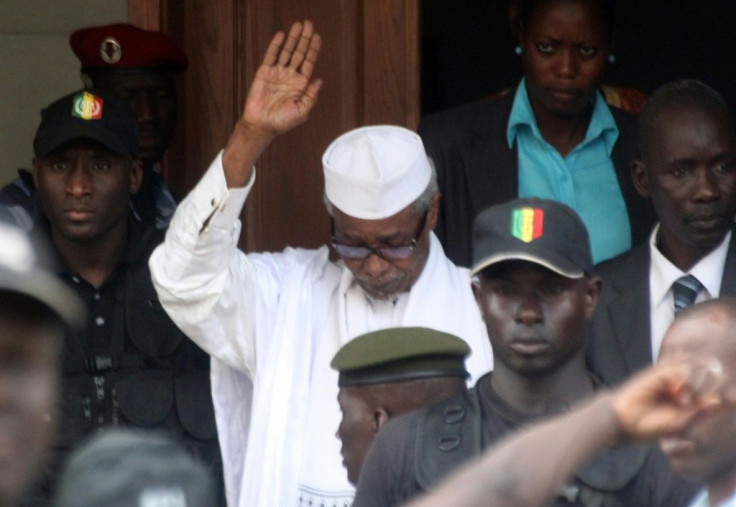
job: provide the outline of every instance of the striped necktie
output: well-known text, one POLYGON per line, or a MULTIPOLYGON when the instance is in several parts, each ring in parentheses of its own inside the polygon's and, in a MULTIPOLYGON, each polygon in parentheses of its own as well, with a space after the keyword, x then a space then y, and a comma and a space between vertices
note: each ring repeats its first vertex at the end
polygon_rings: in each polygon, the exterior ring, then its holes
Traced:
POLYGON ((688 274, 680 278, 673 283, 672 288, 674 303, 674 310, 675 316, 683 309, 693 304, 695 301, 699 292, 704 288, 698 279, 692 275, 688 274))

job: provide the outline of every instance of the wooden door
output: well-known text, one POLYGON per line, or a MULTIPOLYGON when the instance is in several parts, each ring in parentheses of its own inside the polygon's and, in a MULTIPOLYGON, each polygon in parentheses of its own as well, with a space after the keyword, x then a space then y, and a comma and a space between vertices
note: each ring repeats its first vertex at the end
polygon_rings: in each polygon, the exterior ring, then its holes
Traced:
POLYGON ((342 132, 358 126, 383 123, 402 125, 414 129, 419 121, 419 0, 220 0, 204 2, 197 0, 129 0, 129 19, 133 24, 166 32, 183 47, 190 59, 190 68, 182 77, 180 97, 180 117, 175 140, 167 156, 167 180, 177 193, 182 196, 194 185, 218 151, 223 147, 244 103, 248 85, 273 34, 278 30, 287 30, 294 20, 311 19, 323 38, 323 47, 316 74, 324 80, 319 101, 308 122, 275 142, 257 163, 257 180, 242 217, 244 225, 241 246, 250 251, 280 250, 287 246, 317 247, 329 241, 329 221, 322 202, 323 184, 320 158, 327 145, 342 132))

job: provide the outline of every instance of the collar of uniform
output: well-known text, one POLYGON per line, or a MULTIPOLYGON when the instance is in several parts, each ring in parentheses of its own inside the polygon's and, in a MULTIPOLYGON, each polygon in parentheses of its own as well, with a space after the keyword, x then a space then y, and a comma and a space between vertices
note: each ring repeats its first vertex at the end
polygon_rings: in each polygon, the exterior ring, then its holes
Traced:
MULTIPOLYGON (((153 236, 159 234, 160 238, 155 240, 159 242, 163 239, 163 234, 158 232, 154 227, 142 223, 136 219, 132 211, 128 211, 127 220, 127 235, 125 252, 117 267, 125 266, 135 262, 147 261, 145 256, 152 250, 149 246, 153 236)), ((70 272, 64 264, 58 251, 53 244, 50 224, 45 216, 41 214, 36 221, 30 234, 43 250, 48 250, 47 256, 51 271, 59 275, 67 274, 71 276, 76 274, 70 272)))
MULTIPOLYGON (((585 137, 580 144, 582 145, 601 137, 604 143, 607 155, 610 157, 619 134, 618 129, 612 114, 598 90, 593 97, 593 113, 585 137)), ((509 148, 512 148, 517 136, 519 127, 526 126, 536 138, 543 139, 535 118, 527 92, 524 77, 520 83, 516 90, 507 128, 507 140, 509 148)))

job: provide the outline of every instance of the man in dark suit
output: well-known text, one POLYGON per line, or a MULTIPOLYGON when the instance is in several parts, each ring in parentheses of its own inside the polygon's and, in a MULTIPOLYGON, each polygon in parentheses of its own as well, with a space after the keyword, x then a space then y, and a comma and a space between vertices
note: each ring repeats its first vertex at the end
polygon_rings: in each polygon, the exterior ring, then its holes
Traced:
POLYGON ((640 194, 651 200, 659 218, 649 242, 598 266, 597 273, 604 278, 604 287, 596 314, 592 322, 587 356, 591 368, 608 383, 617 384, 632 373, 650 364, 657 358, 662 337, 679 309, 693 302, 736 293, 736 249, 732 235, 736 210, 736 126, 726 102, 718 93, 703 83, 692 80, 681 80, 664 85, 651 96, 640 117, 640 157, 632 166, 633 181, 640 194))

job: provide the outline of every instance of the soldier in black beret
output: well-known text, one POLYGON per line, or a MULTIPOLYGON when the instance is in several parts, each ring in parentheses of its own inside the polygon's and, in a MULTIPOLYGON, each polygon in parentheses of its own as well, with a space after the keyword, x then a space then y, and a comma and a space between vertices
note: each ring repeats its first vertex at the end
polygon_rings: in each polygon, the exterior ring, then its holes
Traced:
POLYGON ((350 482, 357 483, 363 460, 377 432, 392 418, 449 398, 466 390, 465 380, 469 375, 465 368, 464 361, 471 351, 465 341, 453 335, 432 329, 420 327, 401 328, 390 328, 361 335, 343 346, 334 357, 330 366, 339 371, 339 388, 338 400, 342 413, 342 419, 337 433, 342 442, 341 452, 350 482))

